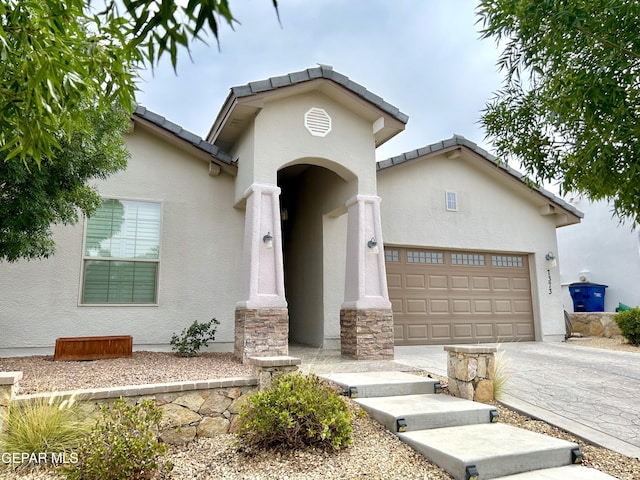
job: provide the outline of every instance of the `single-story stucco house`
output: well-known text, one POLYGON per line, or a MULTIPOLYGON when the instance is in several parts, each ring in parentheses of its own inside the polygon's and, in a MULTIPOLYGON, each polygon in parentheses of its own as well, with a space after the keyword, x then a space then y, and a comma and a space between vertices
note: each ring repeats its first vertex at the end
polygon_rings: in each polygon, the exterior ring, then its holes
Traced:
POLYGON ((287 354, 289 342, 340 349, 344 355, 361 359, 392 358, 394 345, 404 345, 563 340, 565 332, 558 268, 545 258, 557 252, 556 228, 580 222, 581 212, 545 190, 532 187, 519 175, 473 143, 459 136, 377 163, 374 149, 402 131, 409 117, 379 97, 328 67, 322 66, 233 88, 204 140, 143 107, 137 107, 126 142, 132 155, 126 170, 96 184, 105 202, 97 213, 75 226, 54 228, 57 253, 48 260, 0 264, 0 356, 51 353, 57 337, 132 335, 136 350, 167 350, 171 336, 196 320, 203 322, 215 317, 220 321, 213 350, 234 350, 238 356, 287 354))

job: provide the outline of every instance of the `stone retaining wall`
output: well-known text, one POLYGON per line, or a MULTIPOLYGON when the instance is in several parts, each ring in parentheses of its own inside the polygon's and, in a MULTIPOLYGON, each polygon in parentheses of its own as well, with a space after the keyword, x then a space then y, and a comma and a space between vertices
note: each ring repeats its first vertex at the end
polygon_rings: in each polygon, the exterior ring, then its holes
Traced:
MULTIPOLYGON (((218 380, 177 382, 109 388, 57 392, 55 396, 61 400, 73 399, 78 403, 81 419, 92 424, 100 417, 102 405, 110 405, 120 397, 131 403, 136 404, 146 399, 152 399, 163 412, 163 428, 160 435, 162 441, 172 444, 185 444, 198 437, 210 437, 218 434, 234 432, 237 427, 237 419, 241 406, 246 400, 248 394, 258 390, 258 379, 253 377, 240 377, 218 380)), ((13 401, 20 402, 27 401, 40 397, 49 398, 51 393, 31 395, 14 395, 13 401)), ((8 404, 9 390, 6 385, 0 385, 0 398, 6 399, 1 403, 8 404)), ((15 389, 17 383, 10 386, 15 389)))
MULTIPOLYGON (((101 416, 101 407, 105 405, 109 406, 119 398, 123 398, 134 405, 146 399, 152 399, 163 412, 163 426, 159 439, 170 444, 185 444, 198 437, 211 437, 218 434, 231 433, 237 431, 238 415, 249 394, 261 390, 269 388, 274 377, 297 372, 301 360, 297 358, 276 356, 249 358, 249 362, 253 364, 256 377, 240 377, 215 380, 177 382, 57 392, 53 395, 61 401, 72 399, 78 403, 81 419, 92 424, 101 416)), ((40 398, 48 398, 53 394, 15 395, 23 372, 0 372, 0 421, 7 406, 12 402, 22 402, 40 398)))
POLYGON ((573 329, 573 333, 577 333, 584 336, 605 337, 609 338, 621 335, 619 328, 613 319, 615 313, 611 312, 575 312, 569 314, 570 316, 573 329))

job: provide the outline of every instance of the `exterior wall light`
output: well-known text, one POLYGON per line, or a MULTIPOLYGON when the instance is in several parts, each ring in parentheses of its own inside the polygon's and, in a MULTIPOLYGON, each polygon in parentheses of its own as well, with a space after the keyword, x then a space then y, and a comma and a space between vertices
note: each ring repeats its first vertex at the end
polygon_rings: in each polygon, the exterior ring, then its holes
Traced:
POLYGON ((549 268, 558 266, 557 265, 556 256, 550 251, 545 255, 545 258, 547 262, 547 267, 549 268))
POLYGON ((378 254, 379 252, 379 250, 377 242, 373 236, 367 243, 368 248, 372 250, 370 251, 374 254, 378 254))
POLYGON ((263 241, 268 249, 274 248, 273 247, 273 236, 272 236, 269 231, 267 234, 263 236, 263 241))

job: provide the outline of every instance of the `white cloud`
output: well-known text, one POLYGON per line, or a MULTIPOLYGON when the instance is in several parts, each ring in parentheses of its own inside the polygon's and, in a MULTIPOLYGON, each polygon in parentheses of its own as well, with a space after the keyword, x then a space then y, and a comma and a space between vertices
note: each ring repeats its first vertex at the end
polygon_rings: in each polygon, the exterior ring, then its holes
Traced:
POLYGON ((455 132, 483 145, 484 134, 477 123, 482 109, 494 90, 499 89, 501 79, 494 66, 498 52, 492 40, 480 40, 475 15, 475 2, 468 0, 443 0, 390 2, 386 0, 326 0, 315 2, 296 0, 279 0, 281 27, 270 0, 248 0, 231 4, 233 14, 240 22, 233 31, 224 25, 221 30, 219 51, 214 38, 208 44, 193 44, 192 64, 184 51, 180 53, 177 77, 166 58, 157 69, 154 76, 145 73, 138 99, 143 105, 198 134, 205 135, 229 92, 230 87, 315 66, 319 63, 328 64, 394 105, 410 117, 406 130, 379 149, 377 158, 381 159, 451 137, 455 132))

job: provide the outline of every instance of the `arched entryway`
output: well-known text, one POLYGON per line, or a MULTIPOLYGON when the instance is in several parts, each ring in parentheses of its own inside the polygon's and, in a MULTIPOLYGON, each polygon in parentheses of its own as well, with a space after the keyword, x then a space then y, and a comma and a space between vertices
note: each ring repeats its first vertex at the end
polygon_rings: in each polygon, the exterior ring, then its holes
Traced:
POLYGON ((344 261, 338 260, 346 256, 346 201, 356 189, 355 179, 351 184, 330 169, 308 163, 301 163, 282 168, 278 173, 278 185, 281 190, 280 197, 285 288, 289 317, 289 342, 314 346, 325 346, 327 339, 335 340, 335 347, 339 342, 339 303, 344 297, 344 261), (335 268, 336 258, 340 264, 340 271, 335 268))

